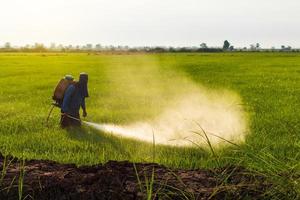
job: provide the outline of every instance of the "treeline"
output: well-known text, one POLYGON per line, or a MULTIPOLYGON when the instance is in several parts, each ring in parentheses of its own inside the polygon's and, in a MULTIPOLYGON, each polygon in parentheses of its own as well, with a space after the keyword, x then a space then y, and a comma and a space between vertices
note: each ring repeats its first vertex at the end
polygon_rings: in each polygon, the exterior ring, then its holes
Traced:
POLYGON ((211 53, 218 52, 300 52, 300 49, 293 49, 292 47, 283 45, 279 48, 271 47, 273 48, 261 48, 259 43, 252 44, 248 47, 236 48, 232 45, 225 39, 223 47, 209 47, 206 43, 202 43, 198 46, 186 47, 176 47, 154 46, 131 47, 127 46, 115 46, 111 45, 107 46, 103 46, 100 44, 92 45, 94 44, 78 45, 63 45, 61 44, 57 45, 53 42, 49 47, 41 43, 35 43, 34 45, 16 46, 11 45, 9 42, 6 43, 2 46, 0 46, 0 52, 148 52, 153 53, 172 52, 176 53, 177 52, 213 52, 211 53))

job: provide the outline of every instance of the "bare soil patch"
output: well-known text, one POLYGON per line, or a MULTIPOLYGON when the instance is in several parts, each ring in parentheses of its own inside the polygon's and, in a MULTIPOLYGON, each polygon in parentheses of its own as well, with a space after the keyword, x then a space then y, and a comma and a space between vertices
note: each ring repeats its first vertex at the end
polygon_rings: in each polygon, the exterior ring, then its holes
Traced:
MULTIPOLYGON (((43 160, 26 160, 24 167, 25 171, 24 175, 22 191, 22 199, 37 199, 41 200, 50 199, 135 199, 145 199, 147 195, 146 188, 146 180, 151 180, 152 173, 154 172, 153 194, 152 195, 153 199, 249 199, 261 199, 266 191, 271 185, 262 177, 241 167, 229 167, 209 170, 205 169, 192 170, 174 169, 170 169, 164 166, 152 163, 135 163, 136 171, 133 163, 126 161, 110 161, 105 164, 101 165, 76 167, 74 164, 60 164, 56 162, 43 160), (138 183, 137 173, 140 181, 140 184, 138 183)), ((22 167, 19 160, 10 157, 6 163, 13 159, 5 171, 0 177, 3 177, 0 187, 0 199, 18 199, 20 191, 20 171, 22 167)), ((0 172, 3 172, 3 164, 4 158, 0 155, 0 172)))

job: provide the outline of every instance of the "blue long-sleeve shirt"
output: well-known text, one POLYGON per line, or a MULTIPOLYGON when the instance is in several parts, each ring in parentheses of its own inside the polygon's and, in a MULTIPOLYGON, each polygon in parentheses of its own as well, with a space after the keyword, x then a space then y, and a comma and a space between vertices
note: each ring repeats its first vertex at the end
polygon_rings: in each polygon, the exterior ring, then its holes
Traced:
POLYGON ((81 106, 84 111, 85 109, 85 96, 84 98, 80 90, 73 85, 70 85, 66 90, 64 95, 63 104, 62 102, 61 112, 66 113, 73 116, 77 116, 79 113, 80 108, 81 106))

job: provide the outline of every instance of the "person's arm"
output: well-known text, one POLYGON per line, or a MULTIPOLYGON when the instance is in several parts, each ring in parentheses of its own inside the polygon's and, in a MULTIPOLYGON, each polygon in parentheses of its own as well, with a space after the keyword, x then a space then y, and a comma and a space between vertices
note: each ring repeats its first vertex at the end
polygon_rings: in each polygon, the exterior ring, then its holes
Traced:
POLYGON ((81 103, 81 105, 83 112, 83 117, 86 117, 87 115, 85 102, 85 98, 84 97, 81 103))
POLYGON ((63 101, 62 105, 61 110, 62 113, 66 113, 68 110, 69 105, 71 100, 71 97, 75 89, 76 88, 72 85, 70 85, 65 92, 63 101))

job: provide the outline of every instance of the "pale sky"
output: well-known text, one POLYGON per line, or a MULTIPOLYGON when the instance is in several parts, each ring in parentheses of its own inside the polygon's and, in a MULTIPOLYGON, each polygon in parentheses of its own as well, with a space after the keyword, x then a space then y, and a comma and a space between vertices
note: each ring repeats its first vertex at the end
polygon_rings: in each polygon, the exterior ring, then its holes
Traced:
POLYGON ((0 46, 9 41, 12 45, 19 45, 32 44, 36 42, 41 42, 48 45, 52 42, 65 44, 82 45, 87 43, 107 45, 119 45, 140 46, 147 45, 152 46, 157 45, 170 46, 197 46, 204 41, 209 46, 221 46, 225 38, 236 47, 243 47, 258 42, 264 47, 287 45, 294 47, 300 47, 300 0, 104 0, 0 0, 0 46))

